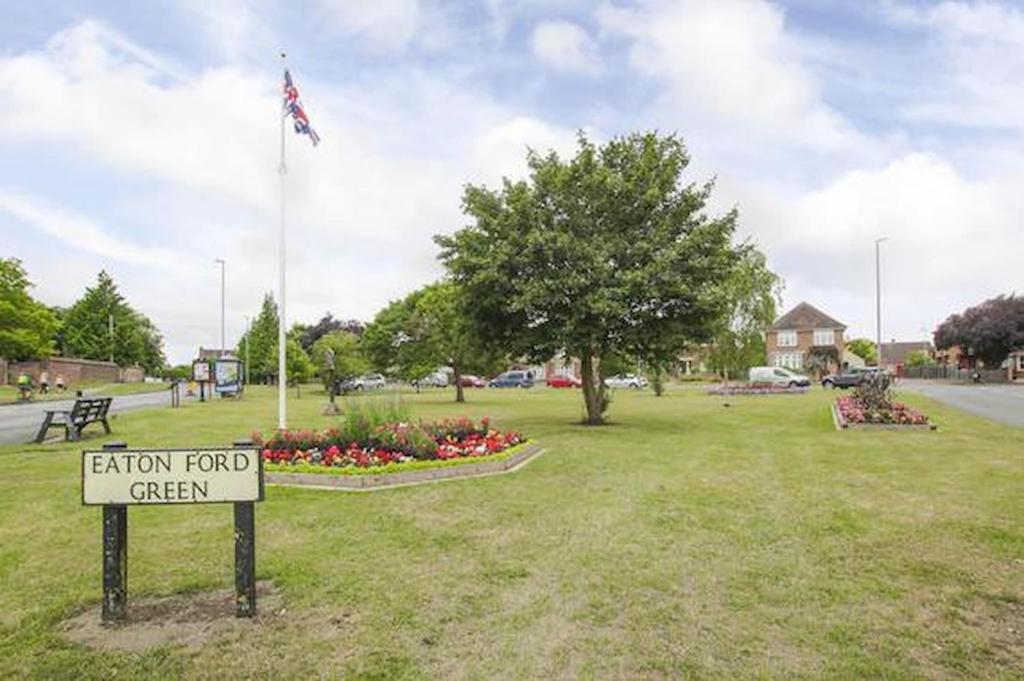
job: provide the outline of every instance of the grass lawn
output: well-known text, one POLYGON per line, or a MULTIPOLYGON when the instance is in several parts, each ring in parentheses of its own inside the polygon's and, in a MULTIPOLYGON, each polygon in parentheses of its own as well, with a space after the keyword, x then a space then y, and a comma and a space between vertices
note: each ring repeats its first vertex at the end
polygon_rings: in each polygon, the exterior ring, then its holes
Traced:
MULTIPOLYGON (((99 383, 88 382, 70 385, 64 393, 53 389, 49 393, 43 394, 37 388, 33 394, 33 401, 50 401, 68 399, 73 399, 77 390, 82 390, 87 397, 104 397, 145 393, 169 390, 171 384, 163 383, 99 383)), ((13 385, 0 385, 0 405, 17 402, 18 396, 18 388, 13 385)))
MULTIPOLYGON (((455 406, 444 391, 402 396, 418 416, 490 415, 500 427, 520 429, 546 446, 545 454, 514 474, 358 494, 271 487, 257 511, 258 575, 274 583, 290 613, 280 626, 251 628, 195 650, 168 647, 137 653, 91 651, 65 642, 57 634, 58 622, 100 601, 101 510, 79 506, 79 447, 61 445, 0 447, 0 676, 59 678, 207 677, 520 678, 560 677, 879 678, 1018 678, 1024 665, 1024 433, 909 396, 939 423, 940 432, 835 432, 827 407, 831 394, 714 399, 698 388, 677 388, 664 397, 619 390, 610 411, 616 425, 596 429, 578 426, 583 401, 575 391, 468 391, 470 403, 455 406)), ((228 587, 232 584, 232 514, 229 506, 130 509, 129 598, 228 587)), ((134 446, 222 444, 275 423, 273 390, 255 387, 242 402, 220 401, 118 416, 114 435, 134 446)), ((322 427, 322 397, 307 393, 289 408, 294 426, 322 427)))

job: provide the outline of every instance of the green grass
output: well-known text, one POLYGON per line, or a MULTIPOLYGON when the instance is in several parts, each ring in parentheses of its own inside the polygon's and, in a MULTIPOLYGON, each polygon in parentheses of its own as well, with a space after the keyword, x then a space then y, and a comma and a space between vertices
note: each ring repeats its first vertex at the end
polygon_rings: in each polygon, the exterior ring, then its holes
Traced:
MULTIPOLYGON (((940 432, 835 432, 827 408, 830 392, 792 396, 711 398, 699 388, 677 388, 663 397, 618 390, 612 405, 613 426, 580 427, 581 399, 577 391, 470 391, 467 405, 451 404, 451 391, 402 396, 415 416, 491 415, 498 427, 518 429, 543 444, 546 454, 515 474, 357 494, 271 486, 257 512, 258 576, 273 581, 287 605, 287 618, 195 649, 163 648, 141 653, 95 652, 67 643, 58 634, 59 622, 100 600, 100 509, 79 506, 79 446, 0 447, 0 676, 51 678, 233 677, 470 678, 1015 678, 1024 663, 1024 434, 911 396, 906 399, 934 417, 940 432)), ((233 583, 230 506, 131 508, 129 586, 132 597, 228 587, 233 583)), ((119 416, 113 423, 115 436, 134 446, 222 444, 275 424, 273 392, 253 388, 242 402, 218 401, 119 416)), ((324 427, 323 397, 307 394, 288 406, 293 426, 324 427)))
MULTIPOLYGON (((107 383, 88 382, 69 385, 64 393, 52 388, 50 392, 44 394, 37 389, 33 391, 33 401, 50 401, 74 398, 77 390, 82 390, 87 397, 98 397, 127 395, 169 390, 170 385, 163 383, 107 383)), ((0 405, 17 402, 19 394, 16 386, 10 385, 0 385, 0 405)))

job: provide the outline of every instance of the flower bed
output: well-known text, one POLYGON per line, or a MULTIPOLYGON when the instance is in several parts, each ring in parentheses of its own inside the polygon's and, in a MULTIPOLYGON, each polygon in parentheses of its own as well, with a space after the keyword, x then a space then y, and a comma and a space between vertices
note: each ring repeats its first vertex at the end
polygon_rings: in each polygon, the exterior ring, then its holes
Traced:
POLYGON ((706 394, 719 396, 746 395, 804 394, 808 391, 808 387, 795 387, 767 384, 736 384, 734 385, 720 385, 709 389, 706 394))
POLYGON ((886 407, 871 408, 855 396, 843 396, 836 399, 833 405, 833 411, 838 428, 866 428, 879 427, 897 429, 907 428, 930 429, 934 430, 936 426, 930 423, 927 417, 922 413, 900 402, 890 401, 886 407))
POLYGON ((491 428, 487 417, 478 424, 467 418, 433 422, 382 424, 355 438, 336 428, 319 431, 277 431, 265 441, 259 433, 253 433, 253 441, 261 448, 266 470, 272 472, 332 473, 346 475, 411 470, 443 465, 458 460, 474 460, 501 455, 526 441, 519 433, 511 431, 503 432, 491 428))

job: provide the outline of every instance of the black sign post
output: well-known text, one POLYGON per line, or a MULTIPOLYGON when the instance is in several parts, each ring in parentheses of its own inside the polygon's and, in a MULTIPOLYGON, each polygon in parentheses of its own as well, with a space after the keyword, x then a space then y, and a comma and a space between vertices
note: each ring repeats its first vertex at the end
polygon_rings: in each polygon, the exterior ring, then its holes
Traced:
POLYGON ((82 460, 83 504, 103 506, 103 584, 102 623, 110 624, 122 621, 127 617, 128 536, 128 504, 167 504, 232 502, 234 507, 235 595, 237 617, 254 617, 257 611, 255 560, 255 502, 264 498, 263 461, 251 440, 238 440, 233 447, 174 450, 129 450, 124 442, 108 443, 99 451, 84 451, 82 460))
MULTIPOLYGON (((125 619, 126 614, 127 596, 127 507, 123 505, 103 505, 103 588, 102 621, 106 623, 125 619)), ((103 450, 119 450, 126 449, 127 445, 123 442, 105 444, 103 450)))
MULTIPOLYGON (((255 542, 254 501, 234 502, 235 579, 236 617, 253 617, 256 612, 255 542)), ((239 440, 234 443, 235 447, 250 448, 253 444, 251 440, 239 440)))

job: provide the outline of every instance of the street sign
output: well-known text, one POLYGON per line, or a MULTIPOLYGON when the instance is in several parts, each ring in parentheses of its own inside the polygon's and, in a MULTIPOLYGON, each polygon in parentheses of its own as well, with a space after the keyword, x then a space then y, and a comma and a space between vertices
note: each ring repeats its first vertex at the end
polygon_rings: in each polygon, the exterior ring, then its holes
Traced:
POLYGON ((96 450, 82 452, 83 505, 109 505, 174 504, 258 501, 263 499, 262 474, 262 460, 257 449, 232 448, 171 450, 96 450))
POLYGON ((236 616, 251 617, 256 613, 255 549, 255 522, 254 503, 264 499, 263 463, 258 449, 254 448, 251 441, 240 441, 228 448, 158 449, 129 450, 125 443, 109 443, 100 450, 82 451, 82 503, 103 506, 103 592, 102 619, 104 623, 113 623, 125 619, 127 611, 128 535, 128 505, 232 503, 234 507, 235 575, 236 616))

